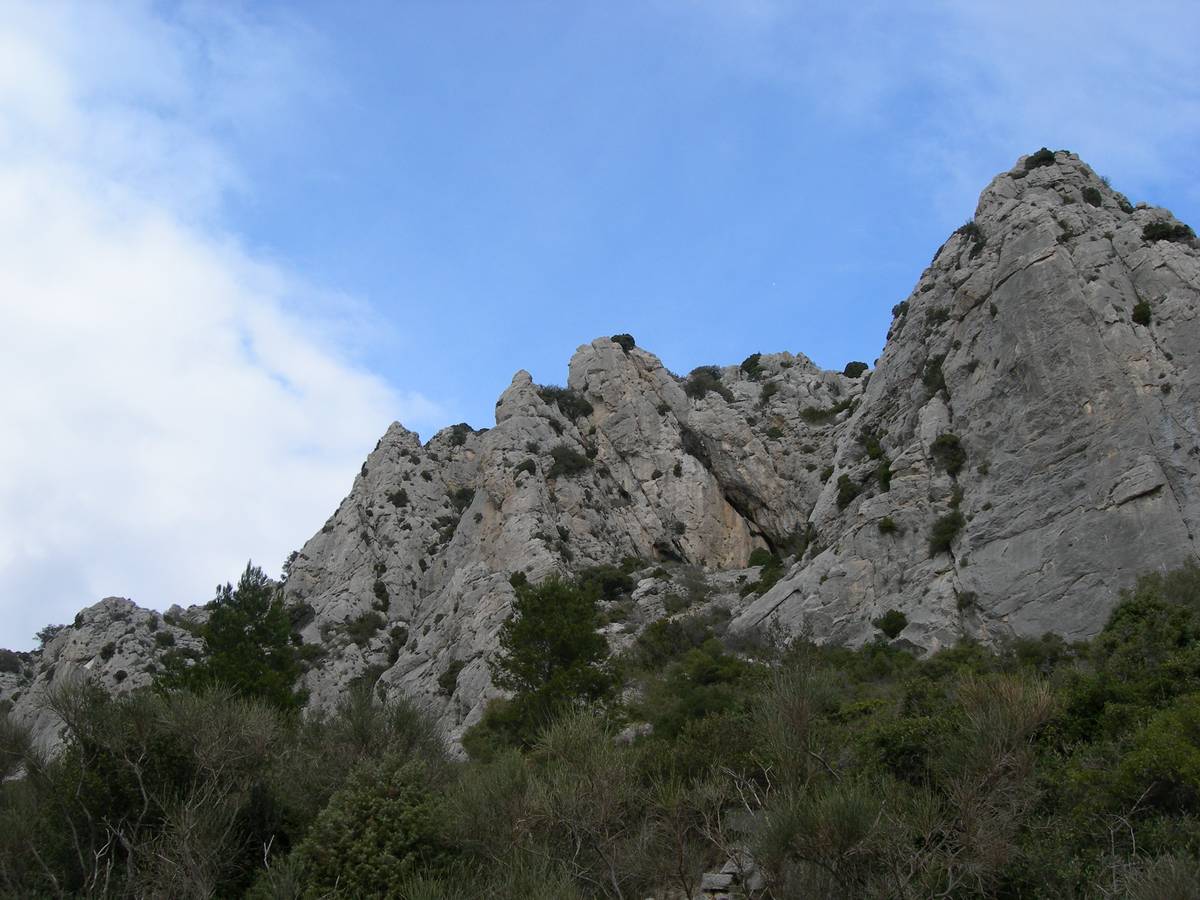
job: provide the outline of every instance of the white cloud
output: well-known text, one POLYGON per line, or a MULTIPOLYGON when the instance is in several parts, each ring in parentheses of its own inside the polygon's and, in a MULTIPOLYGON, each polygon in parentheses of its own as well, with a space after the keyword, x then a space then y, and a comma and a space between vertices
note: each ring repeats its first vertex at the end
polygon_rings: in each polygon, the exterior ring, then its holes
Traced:
POLYGON ((362 458, 393 417, 420 424, 441 414, 426 398, 399 393, 345 360, 324 325, 363 316, 362 305, 320 293, 277 266, 250 257, 218 223, 222 197, 238 186, 236 166, 223 149, 222 136, 241 122, 286 115, 279 84, 305 85, 295 74, 305 35, 225 13, 219 18, 187 10, 167 20, 145 6, 84 3, 7 5, 0 42, 0 423, 0 646, 28 646, 37 627, 69 619, 78 608, 115 593, 155 607, 208 600, 215 582, 233 577, 250 556, 270 570, 315 531, 346 491, 362 458), (270 47, 268 58, 238 48, 270 47))
MULTIPOLYGON (((713 49, 712 57, 743 77, 785 86, 806 110, 816 110, 840 136, 857 135, 882 157, 892 157, 902 170, 926 178, 945 210, 967 211, 964 206, 998 170, 1041 145, 1075 150, 1136 199, 1167 203, 1171 198, 1137 195, 1169 183, 1173 192, 1189 195, 1200 128, 1200 99, 1194 87, 1200 75, 1200 57, 1194 52, 1200 31, 1200 9, 1193 4, 1152 0, 1139 4, 1097 0, 1049 4, 1035 0, 989 3, 936 2, 786 3, 775 0, 660 0, 667 7, 686 15, 713 49)), ((834 141, 828 133, 815 139, 834 141)))

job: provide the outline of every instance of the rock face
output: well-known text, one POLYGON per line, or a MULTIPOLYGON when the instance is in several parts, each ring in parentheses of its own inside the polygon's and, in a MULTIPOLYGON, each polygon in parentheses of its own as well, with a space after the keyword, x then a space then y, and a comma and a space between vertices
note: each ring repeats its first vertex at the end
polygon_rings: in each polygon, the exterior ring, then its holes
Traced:
POLYGON ((61 628, 35 653, 16 655, 20 664, 0 675, 0 700, 12 704, 14 720, 31 729, 41 750, 54 749, 60 738, 60 720, 46 706, 47 693, 74 675, 84 674, 112 694, 119 694, 150 685, 159 668, 161 656, 172 649, 201 651, 204 644, 187 630, 172 623, 175 617, 144 609, 125 598, 109 597, 78 613, 72 625, 61 628))
MULTIPOLYGON (((306 685, 314 708, 329 708, 358 678, 374 681, 382 694, 412 694, 437 711, 452 738, 477 719, 493 692, 486 663, 513 598, 508 576, 522 571, 531 579, 629 559, 642 577, 624 623, 607 627, 617 648, 643 623, 667 613, 732 616, 735 632, 769 627, 855 645, 880 636, 875 621, 892 609, 904 615, 896 640, 929 651, 968 636, 985 641, 1052 631, 1077 639, 1098 631, 1116 592, 1139 574, 1194 559, 1200 516, 1200 434, 1197 427, 1200 251, 1167 210, 1131 206, 1071 153, 1025 157, 986 187, 972 222, 951 236, 896 314, 876 369, 858 377, 819 369, 803 355, 755 353, 739 366, 705 368, 681 379, 630 340, 599 339, 575 351, 565 389, 540 387, 520 371, 497 403, 495 428, 445 428, 426 444, 395 422, 367 459, 344 502, 290 562, 284 593, 307 649, 306 685), (745 567, 757 547, 791 560, 786 576, 761 597, 748 590, 758 573, 745 567)), ((109 599, 0 679, 0 699, 21 692, 15 706, 28 717, 35 686, 64 661, 85 666, 114 634, 109 599)), ((147 630, 119 688, 134 687, 159 648, 147 630)))
POLYGON ((967 635, 987 640, 1008 633, 1086 638, 1102 626, 1115 592, 1143 572, 1178 565, 1197 554, 1195 535, 1200 525, 1200 443, 1196 405, 1200 390, 1200 260, 1194 240, 1147 240, 1147 225, 1178 225, 1167 210, 1131 206, 1072 154, 1060 152, 1041 165, 1026 157, 983 191, 972 226, 964 226, 940 248, 909 299, 897 307, 887 346, 857 412, 841 426, 836 444, 835 473, 811 514, 825 551, 808 557, 734 623, 739 629, 775 620, 790 630, 804 628, 822 639, 858 643, 873 637, 872 618, 893 607, 908 616, 902 638, 929 649, 967 635), (958 510, 963 524, 943 552, 931 552, 930 535, 935 521, 958 510), (835 482, 844 475, 865 491, 842 511, 837 508, 835 482), (881 489, 870 440, 890 463, 890 491, 881 489))

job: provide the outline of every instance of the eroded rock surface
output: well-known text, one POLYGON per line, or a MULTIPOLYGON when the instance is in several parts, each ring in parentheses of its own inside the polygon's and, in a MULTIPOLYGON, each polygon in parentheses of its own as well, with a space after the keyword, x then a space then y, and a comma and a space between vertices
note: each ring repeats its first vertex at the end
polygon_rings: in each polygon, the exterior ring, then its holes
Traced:
MULTIPOLYGON (((436 711, 452 738, 477 719, 493 691, 486 663, 514 598, 509 575, 522 571, 532 580, 635 557, 639 586, 626 606, 606 611, 609 642, 618 650, 655 617, 700 614, 731 621, 735 633, 767 628, 856 645, 880 636, 874 621, 894 609, 908 620, 895 640, 929 651, 968 636, 985 641, 1052 631, 1079 639, 1100 629, 1119 586, 1195 557, 1200 514, 1200 436, 1197 423, 1200 257, 1195 240, 1147 238, 1146 225, 1176 222, 1167 210, 1130 205, 1075 156, 1061 151, 1052 158, 1024 158, 983 191, 973 222, 949 237, 895 316, 878 366, 858 378, 820 369, 802 355, 757 353, 742 363, 678 378, 648 351, 604 337, 577 348, 563 388, 546 388, 519 371, 497 402, 494 428, 446 428, 426 443, 395 422, 367 459, 343 503, 290 563, 284 594, 307 649, 305 683, 313 708, 331 708, 357 678, 371 680, 382 694, 409 693, 436 711), (760 573, 746 566, 758 547, 790 560, 786 576, 760 597, 749 589, 760 573)), ((111 598, 81 613, 81 621, 0 674, 0 692, 31 722, 37 695, 64 665, 90 669, 115 691, 148 682, 165 635, 195 641, 182 629, 152 632, 148 612, 111 598)))

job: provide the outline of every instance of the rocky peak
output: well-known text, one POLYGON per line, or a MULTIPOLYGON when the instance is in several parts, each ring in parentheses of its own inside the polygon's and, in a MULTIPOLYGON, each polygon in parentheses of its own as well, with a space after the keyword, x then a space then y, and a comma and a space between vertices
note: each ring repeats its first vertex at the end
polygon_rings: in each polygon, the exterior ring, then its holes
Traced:
MULTIPOLYGON (((303 645, 313 706, 328 707, 357 679, 418 697, 437 711, 452 737, 477 719, 493 691, 486 663, 514 596, 508 577, 520 571, 532 580, 623 560, 639 577, 630 606, 605 628, 615 648, 656 617, 719 610, 740 631, 769 627, 852 644, 878 639, 883 614, 904 623, 894 640, 928 651, 968 637, 986 642, 1047 631, 1083 638, 1100 628, 1117 587, 1195 557, 1200 511, 1199 351, 1200 255, 1189 231, 1166 210, 1132 205, 1071 153, 1038 151, 995 178, 982 193, 974 218, 945 241, 907 299, 896 305, 885 348, 874 371, 823 371, 803 355, 753 353, 742 362, 676 375, 627 336, 596 338, 571 356, 565 387, 538 385, 520 370, 497 402, 495 428, 450 426, 425 443, 397 422, 389 426, 336 511, 290 562, 284 593, 303 645), (787 560, 786 575, 773 586, 747 565, 756 549, 787 560)), ((104 600, 15 674, 0 672, 0 691, 28 712, 31 681, 49 681, 61 662, 84 666, 108 643, 132 687, 135 655, 153 665, 157 643, 144 612, 104 600)), ((108 674, 110 658, 91 668, 108 674)))

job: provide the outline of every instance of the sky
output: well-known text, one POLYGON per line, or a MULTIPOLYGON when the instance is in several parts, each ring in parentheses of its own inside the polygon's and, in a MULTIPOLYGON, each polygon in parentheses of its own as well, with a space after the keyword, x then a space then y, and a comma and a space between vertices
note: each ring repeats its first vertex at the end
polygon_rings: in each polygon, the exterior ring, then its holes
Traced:
POLYGON ((1041 146, 1074 150, 1132 199, 1170 207, 1182 220, 1200 226, 1200 5, 1175 2, 785 2, 774 0, 312 2, 195 3, 140 0, 0 0, 0 646, 31 649, 36 631, 112 594, 155 608, 206 602, 251 559, 271 573, 318 529, 347 491, 364 457, 394 419, 428 437, 449 423, 491 426, 495 399, 520 368, 542 383, 563 383, 572 350, 598 336, 627 331, 675 371, 738 362, 752 352, 801 351, 829 369, 880 355, 893 304, 904 298, 946 235, 971 217, 980 191, 994 175, 1041 146))

